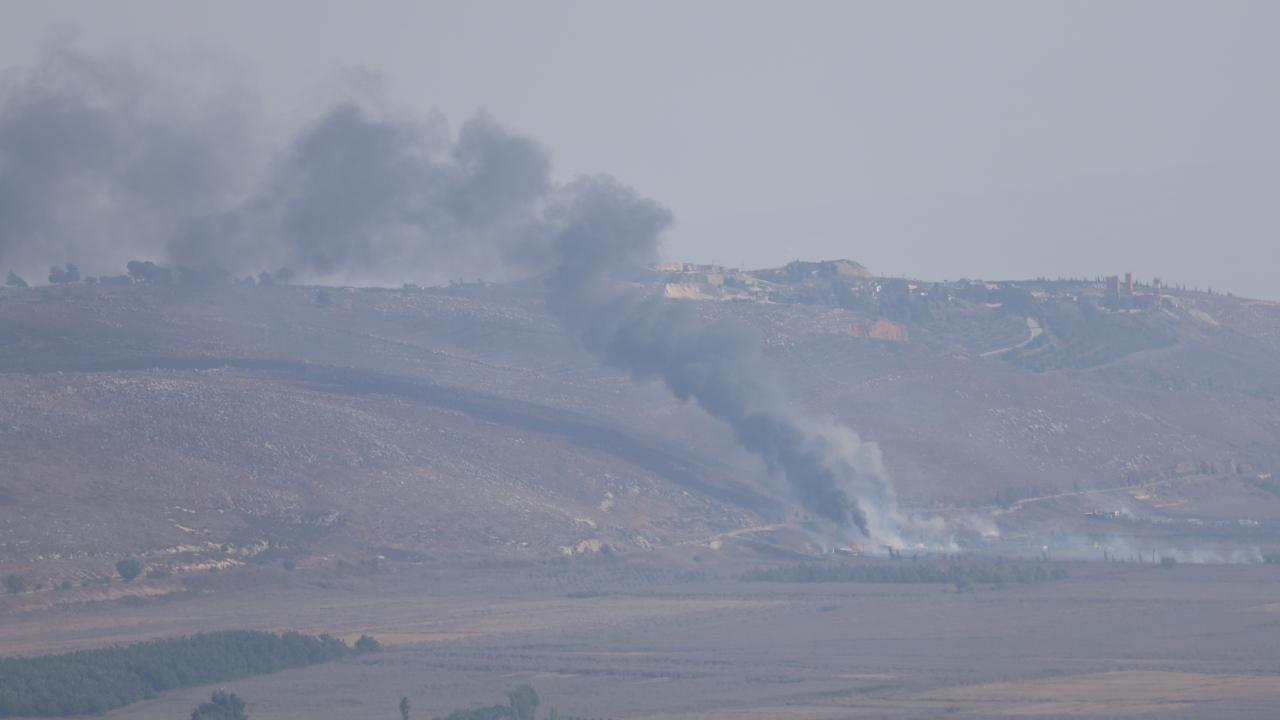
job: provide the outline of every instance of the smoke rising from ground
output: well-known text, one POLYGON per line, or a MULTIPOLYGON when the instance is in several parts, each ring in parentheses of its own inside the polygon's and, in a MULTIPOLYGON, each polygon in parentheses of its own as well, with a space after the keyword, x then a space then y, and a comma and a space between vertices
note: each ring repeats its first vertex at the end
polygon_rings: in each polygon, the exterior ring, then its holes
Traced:
POLYGON ((848 429, 824 426, 797 413, 787 401, 781 385, 761 352, 761 339, 752 327, 732 319, 703 324, 684 304, 644 294, 619 282, 619 276, 630 266, 656 259, 660 234, 672 221, 669 212, 609 178, 586 178, 561 190, 554 215, 564 222, 556 231, 558 263, 546 282, 551 310, 582 339, 585 345, 607 363, 646 379, 661 379, 677 398, 696 401, 705 411, 728 424, 739 443, 761 457, 770 469, 783 475, 809 511, 839 525, 898 544, 896 502, 874 446, 865 445, 848 429))
POLYGON ((379 98, 340 101, 306 124, 260 170, 247 154, 245 106, 176 102, 167 85, 126 58, 100 62, 64 48, 7 87, 0 114, 0 264, 80 262, 87 269, 140 257, 192 268, 218 268, 239 276, 287 267, 305 279, 350 282, 488 277, 545 276, 549 308, 600 359, 639 378, 660 380, 681 400, 690 400, 730 426, 736 439, 785 480, 808 511, 857 536, 900 545, 898 507, 876 449, 843 428, 808 418, 791 405, 763 354, 755 329, 735 320, 701 323, 686 305, 650 294, 628 279, 658 258, 660 237, 673 220, 669 211, 608 176, 585 177, 560 186, 553 179, 549 155, 537 142, 511 133, 482 113, 452 132, 442 118, 395 111, 379 98))

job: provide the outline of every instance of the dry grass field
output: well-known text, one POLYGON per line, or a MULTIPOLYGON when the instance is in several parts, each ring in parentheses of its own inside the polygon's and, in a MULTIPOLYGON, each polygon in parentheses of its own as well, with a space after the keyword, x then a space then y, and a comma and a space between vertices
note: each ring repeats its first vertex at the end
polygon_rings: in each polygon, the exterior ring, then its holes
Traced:
MULTIPOLYGON (((7 653, 37 653, 230 627, 376 635, 386 648, 372 655, 230 683, 258 720, 396 717, 398 698, 407 695, 421 718, 477 703, 499 702, 512 686, 528 682, 563 712, 592 717, 698 720, 715 718, 1034 717, 1273 718, 1280 701, 1280 622, 1270 610, 1280 592, 1280 567, 1274 565, 1208 566, 1072 563, 1068 580, 958 592, 940 585, 746 583, 736 578, 746 565, 726 559, 675 572, 666 558, 659 565, 620 560, 459 568, 393 562, 364 575, 301 570, 283 582, 249 571, 224 574, 193 592, 8 614, 0 625, 0 644, 7 653)), ((199 687, 170 693, 110 713, 110 717, 151 720, 184 716, 211 688, 199 687)))

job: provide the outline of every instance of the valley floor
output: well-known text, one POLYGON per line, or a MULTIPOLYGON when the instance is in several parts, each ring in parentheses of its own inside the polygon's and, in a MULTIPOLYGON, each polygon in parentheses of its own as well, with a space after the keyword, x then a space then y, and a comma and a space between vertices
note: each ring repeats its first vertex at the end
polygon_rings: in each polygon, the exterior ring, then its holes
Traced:
MULTIPOLYGON (((680 720, 720 718, 1043 717, 1274 718, 1280 699, 1280 565, 1179 565, 1071 563, 1069 580, 960 593, 937 585, 747 583, 736 579, 746 565, 705 562, 683 570, 616 559, 563 564, 493 565, 479 570, 392 562, 366 574, 299 571, 281 582, 276 574, 230 573, 201 589, 159 598, 134 598, 69 608, 11 611, 0 617, 0 647, 6 655, 39 653, 230 627, 327 632, 351 638, 367 631, 382 640, 385 650, 367 656, 230 683, 257 720, 396 717, 400 696, 409 697, 416 717, 429 717, 475 703, 498 703, 513 686, 527 682, 565 715, 680 720)), ((136 720, 182 717, 211 691, 206 687, 173 692, 108 714, 136 720)))

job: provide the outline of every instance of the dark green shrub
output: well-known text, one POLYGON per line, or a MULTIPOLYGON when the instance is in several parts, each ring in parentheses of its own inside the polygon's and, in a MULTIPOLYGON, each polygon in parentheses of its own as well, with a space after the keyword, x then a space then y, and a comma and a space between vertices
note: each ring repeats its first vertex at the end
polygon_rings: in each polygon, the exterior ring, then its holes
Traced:
POLYGON ((7 592, 11 594, 18 594, 24 592, 26 589, 25 581, 19 576, 15 574, 9 574, 4 577, 3 583, 7 592))
POLYGON ((192 713, 191 720, 248 720, 245 711, 245 704, 235 693, 229 693, 219 690, 212 693, 210 702, 200 704, 192 713))
POLYGON ((128 558, 118 561, 115 565, 115 569, 124 582, 129 582, 136 578, 142 571, 143 568, 140 562, 134 558, 128 558))

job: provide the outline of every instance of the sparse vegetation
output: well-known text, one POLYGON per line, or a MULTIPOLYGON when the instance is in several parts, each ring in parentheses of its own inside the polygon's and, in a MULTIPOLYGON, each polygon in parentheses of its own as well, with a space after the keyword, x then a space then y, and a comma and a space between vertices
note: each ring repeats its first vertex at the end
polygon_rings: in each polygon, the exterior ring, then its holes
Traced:
MULTIPOLYGON (((324 635, 316 637, 294 633, 276 634, 258 631, 232 630, 102 649, 36 657, 0 659, 0 717, 21 716, 57 716, 99 713, 153 696, 160 691, 229 680, 324 662, 350 654, 353 650, 336 638, 324 635)), ((192 715, 207 720, 230 716, 192 715)), ((371 647, 366 643, 355 650, 360 652, 371 647)))
POLYGON ((1019 367, 1039 371, 1061 368, 1089 368, 1105 364, 1139 351, 1167 347, 1177 342, 1177 333, 1159 316, 1146 314, 1132 315, 1103 312, 1086 300, 1048 304, 1042 316, 1047 333, 1035 343, 1007 354, 1006 359, 1019 367))

